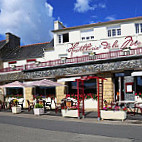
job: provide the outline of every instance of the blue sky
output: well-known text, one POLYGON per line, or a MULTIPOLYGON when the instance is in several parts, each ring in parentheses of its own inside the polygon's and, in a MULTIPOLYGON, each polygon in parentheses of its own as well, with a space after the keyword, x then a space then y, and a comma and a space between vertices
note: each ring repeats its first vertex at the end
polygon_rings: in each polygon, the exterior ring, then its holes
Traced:
POLYGON ((0 0, 0 40, 5 39, 5 32, 11 32, 17 36, 21 37, 22 44, 28 44, 51 41, 53 34, 49 31, 53 30, 53 20, 60 20, 64 25, 68 27, 87 24, 108 21, 118 19, 122 19, 140 16, 142 16, 142 7, 141 9, 142 1, 140 0, 0 0))

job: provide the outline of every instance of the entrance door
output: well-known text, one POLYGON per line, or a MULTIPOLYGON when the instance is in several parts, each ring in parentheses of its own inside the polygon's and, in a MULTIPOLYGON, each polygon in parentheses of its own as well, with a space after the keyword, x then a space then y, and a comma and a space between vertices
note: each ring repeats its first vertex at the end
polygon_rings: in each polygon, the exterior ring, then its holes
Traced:
POLYGON ((115 77, 115 96, 114 100, 116 101, 120 101, 124 100, 124 77, 123 76, 121 77, 115 77))

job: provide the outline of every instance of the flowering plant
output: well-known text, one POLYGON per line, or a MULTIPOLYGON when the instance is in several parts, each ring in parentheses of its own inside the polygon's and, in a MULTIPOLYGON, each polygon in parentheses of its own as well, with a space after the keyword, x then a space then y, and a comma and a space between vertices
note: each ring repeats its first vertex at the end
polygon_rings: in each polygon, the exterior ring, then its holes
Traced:
POLYGON ((7 95, 7 97, 14 98, 23 98, 23 95, 22 94, 18 94, 16 95, 7 95))
POLYGON ((118 107, 120 106, 116 106, 114 107, 105 107, 102 109, 107 111, 108 110, 117 111, 124 110, 122 111, 127 111, 127 108, 126 107, 122 108, 118 107))
POLYGON ((142 98, 142 93, 140 91, 139 93, 135 93, 135 96, 139 96, 138 97, 142 98))
MULTIPOLYGON (((90 99, 91 98, 95 100, 97 99, 97 95, 92 93, 87 93, 89 94, 84 94, 84 99, 90 99)), ((66 98, 69 97, 73 98, 77 100, 77 94, 68 94, 67 93, 66 98)), ((79 97, 81 100, 83 97, 83 95, 81 93, 79 97)))
POLYGON ((18 106, 18 100, 16 99, 13 100, 13 105, 16 106, 18 106))

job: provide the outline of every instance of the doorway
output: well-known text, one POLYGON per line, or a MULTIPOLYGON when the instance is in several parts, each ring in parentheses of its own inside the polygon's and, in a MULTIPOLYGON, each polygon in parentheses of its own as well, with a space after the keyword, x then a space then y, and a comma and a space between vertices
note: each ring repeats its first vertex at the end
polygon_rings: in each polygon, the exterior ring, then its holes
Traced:
POLYGON ((115 87, 115 91, 114 100, 117 101, 123 101, 125 99, 124 96, 124 76, 122 76, 116 77, 115 75, 114 83, 115 87))

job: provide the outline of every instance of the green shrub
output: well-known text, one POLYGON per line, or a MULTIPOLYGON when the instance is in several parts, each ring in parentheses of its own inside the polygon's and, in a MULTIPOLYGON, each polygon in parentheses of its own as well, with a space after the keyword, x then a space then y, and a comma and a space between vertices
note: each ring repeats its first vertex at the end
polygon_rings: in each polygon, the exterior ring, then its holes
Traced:
POLYGON ((43 105, 38 103, 35 105, 35 108, 43 108, 43 105))

